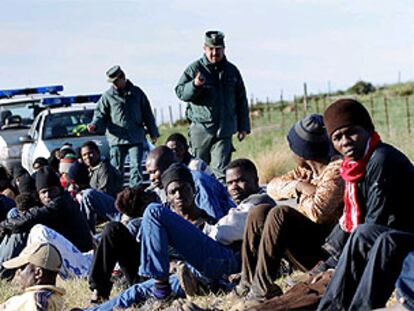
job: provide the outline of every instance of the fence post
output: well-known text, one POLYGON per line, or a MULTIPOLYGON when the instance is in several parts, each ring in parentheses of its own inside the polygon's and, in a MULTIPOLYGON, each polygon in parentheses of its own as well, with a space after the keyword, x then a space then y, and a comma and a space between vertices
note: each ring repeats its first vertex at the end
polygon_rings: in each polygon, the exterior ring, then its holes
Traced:
POLYGON ((271 123, 271 110, 269 97, 267 97, 266 100, 266 105, 268 117, 268 122, 271 123))
POLYGON ((164 124, 164 111, 162 107, 161 110, 161 124, 164 124))
POLYGON ((308 103, 307 90, 307 86, 306 81, 303 86, 304 86, 304 93, 303 102, 304 112, 304 116, 306 116, 308 108, 308 103))
POLYGON ((156 125, 157 123, 158 125, 157 120, 157 108, 154 107, 153 112, 156 125))
POLYGON ((319 98, 317 97, 315 97, 316 112, 318 115, 320 113, 319 106, 319 98))
POLYGON ((411 134, 410 117, 409 102, 409 98, 407 95, 405 98, 406 109, 407 123, 407 128, 408 134, 411 134))
POLYGON ((374 104, 374 100, 372 95, 370 98, 370 101, 371 115, 373 122, 374 120, 375 115, 374 104))
POLYGON ((387 127, 388 135, 390 135, 390 126, 388 110, 388 101, 386 96, 384 96, 384 110, 385 114, 386 122, 387 127))
POLYGON ((173 116, 172 107, 171 105, 168 106, 169 110, 169 116, 170 121, 169 123, 171 129, 173 126, 173 122, 174 124, 173 120, 173 116))
POLYGON ((325 111, 326 110, 327 100, 325 95, 323 98, 323 111, 325 111))
POLYGON ((298 110, 299 106, 298 105, 296 96, 295 95, 293 100, 294 102, 295 119, 296 123, 298 120, 298 110))
POLYGON ((182 109, 182 104, 180 101, 179 106, 179 119, 182 120, 183 120, 182 109))

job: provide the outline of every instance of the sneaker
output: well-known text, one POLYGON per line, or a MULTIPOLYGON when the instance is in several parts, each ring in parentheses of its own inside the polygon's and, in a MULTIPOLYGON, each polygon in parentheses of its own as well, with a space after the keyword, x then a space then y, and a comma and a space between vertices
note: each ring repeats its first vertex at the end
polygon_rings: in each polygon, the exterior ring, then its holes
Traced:
POLYGON ((96 289, 94 289, 91 296, 90 301, 93 304, 100 304, 109 299, 109 295, 103 295, 96 289))
POLYGON ((181 262, 176 265, 176 274, 180 283, 181 288, 183 289, 187 297, 191 297, 199 295, 203 294, 202 293, 202 285, 196 277, 185 263, 181 261, 181 262))

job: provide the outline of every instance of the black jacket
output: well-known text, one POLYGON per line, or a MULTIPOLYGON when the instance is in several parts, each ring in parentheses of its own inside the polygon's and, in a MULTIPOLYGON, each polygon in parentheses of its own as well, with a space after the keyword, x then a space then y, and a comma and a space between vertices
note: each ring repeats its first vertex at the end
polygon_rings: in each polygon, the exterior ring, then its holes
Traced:
POLYGON ((0 223, 0 232, 7 233, 29 232, 32 227, 37 224, 42 224, 58 232, 71 242, 82 252, 89 251, 92 247, 92 237, 86 221, 81 213, 78 205, 67 192, 63 192, 63 193, 46 206, 32 208, 15 218, 5 220, 0 223))
MULTIPOLYGON (((361 210, 361 223, 374 224, 386 226, 391 228, 414 233, 414 204, 410 199, 412 198, 411 193, 414 189, 414 169, 412 164, 408 158, 401 152, 393 146, 383 143, 378 144, 367 164, 365 176, 358 184, 358 200, 361 210)), ((328 237, 323 248, 331 255, 335 257, 339 256, 350 234, 343 232, 338 224, 328 237)))

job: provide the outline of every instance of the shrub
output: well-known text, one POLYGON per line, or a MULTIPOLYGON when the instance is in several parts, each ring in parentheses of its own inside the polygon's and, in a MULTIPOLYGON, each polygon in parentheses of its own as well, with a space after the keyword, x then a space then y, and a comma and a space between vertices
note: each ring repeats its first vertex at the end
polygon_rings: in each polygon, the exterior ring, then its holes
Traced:
POLYGON ((374 92, 375 92, 376 89, 375 88, 370 82, 366 82, 361 80, 361 81, 356 82, 353 86, 348 89, 347 92, 351 94, 364 95, 374 92))

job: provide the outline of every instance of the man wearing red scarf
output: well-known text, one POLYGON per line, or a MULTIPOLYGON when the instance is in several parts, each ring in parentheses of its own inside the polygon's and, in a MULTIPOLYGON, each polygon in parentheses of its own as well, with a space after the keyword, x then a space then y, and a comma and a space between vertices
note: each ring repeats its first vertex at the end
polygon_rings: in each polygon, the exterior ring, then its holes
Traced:
POLYGON ((319 306, 319 310, 370 310, 384 305, 392 291, 394 282, 401 267, 395 262, 391 264, 388 259, 399 251, 402 253, 396 257, 404 258, 402 251, 395 248, 383 235, 393 229, 414 232, 414 212, 408 202, 407 197, 414 189, 414 172, 412 164, 406 156, 394 147, 382 142, 379 135, 376 131, 368 112, 362 104, 352 99, 342 99, 335 102, 326 109, 324 116, 326 129, 336 150, 345 157, 339 172, 345 181, 344 211, 338 225, 327 240, 324 248, 332 255, 327 264, 336 264, 336 271, 319 306))

